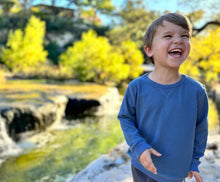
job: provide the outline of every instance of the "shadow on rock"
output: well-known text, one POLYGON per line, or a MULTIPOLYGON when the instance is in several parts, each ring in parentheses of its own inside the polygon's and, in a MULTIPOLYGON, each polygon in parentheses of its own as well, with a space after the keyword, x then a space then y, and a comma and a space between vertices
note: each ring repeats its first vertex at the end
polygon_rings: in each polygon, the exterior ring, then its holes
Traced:
POLYGON ((69 98, 69 100, 68 100, 65 112, 66 117, 69 118, 82 118, 86 116, 89 116, 94 115, 95 111, 96 111, 98 106, 100 106, 100 102, 96 100, 77 99, 75 99, 69 98))

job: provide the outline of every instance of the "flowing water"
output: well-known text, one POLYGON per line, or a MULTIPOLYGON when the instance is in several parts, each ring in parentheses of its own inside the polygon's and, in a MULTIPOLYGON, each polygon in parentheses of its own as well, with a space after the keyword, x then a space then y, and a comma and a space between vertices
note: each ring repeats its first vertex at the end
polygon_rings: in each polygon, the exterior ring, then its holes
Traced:
POLYGON ((82 119, 76 125, 76 121, 67 123, 69 129, 57 131, 49 131, 39 136, 33 143, 33 140, 27 140, 20 144, 24 148, 24 153, 17 157, 11 157, 4 162, 0 168, 0 182, 65 182, 75 174, 87 166, 89 163, 108 151, 115 146, 123 141, 123 138, 119 122, 117 119, 116 115, 109 115, 107 116, 99 116, 82 119))

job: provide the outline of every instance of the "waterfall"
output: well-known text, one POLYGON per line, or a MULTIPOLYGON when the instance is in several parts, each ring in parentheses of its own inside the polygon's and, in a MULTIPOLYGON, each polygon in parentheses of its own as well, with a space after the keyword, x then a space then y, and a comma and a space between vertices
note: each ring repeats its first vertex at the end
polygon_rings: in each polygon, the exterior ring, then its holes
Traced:
POLYGON ((6 129, 5 123, 1 117, 0 118, 0 167, 1 165, 7 158, 7 157, 12 156, 18 155, 22 150, 18 147, 14 141, 9 137, 7 132, 6 129))

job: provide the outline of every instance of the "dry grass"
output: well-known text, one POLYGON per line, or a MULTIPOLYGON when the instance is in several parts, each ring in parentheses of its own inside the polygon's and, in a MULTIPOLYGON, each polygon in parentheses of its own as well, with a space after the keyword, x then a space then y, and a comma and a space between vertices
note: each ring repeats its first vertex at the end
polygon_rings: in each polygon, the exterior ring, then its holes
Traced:
POLYGON ((107 90, 106 86, 90 83, 56 83, 50 84, 52 83, 46 83, 46 81, 42 80, 35 81, 33 80, 12 80, 14 81, 9 81, 1 84, 0 89, 1 94, 8 100, 11 101, 15 100, 20 101, 24 101, 38 98, 42 98, 45 94, 55 94, 74 95, 79 96, 85 98, 92 99, 96 99, 100 98, 103 94, 105 94, 107 90))

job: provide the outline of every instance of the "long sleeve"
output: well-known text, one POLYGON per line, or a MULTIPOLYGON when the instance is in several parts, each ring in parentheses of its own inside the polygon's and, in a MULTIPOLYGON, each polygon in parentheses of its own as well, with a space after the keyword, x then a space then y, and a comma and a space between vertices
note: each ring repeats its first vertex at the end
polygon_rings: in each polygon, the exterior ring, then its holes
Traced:
POLYGON ((193 153, 193 157, 190 169, 192 171, 199 171, 198 167, 201 162, 199 160, 204 154, 206 148, 208 132, 208 101, 205 89, 204 89, 199 93, 198 98, 198 104, 197 109, 198 107, 197 114, 197 120, 195 132, 194 148, 193 153))
POLYGON ((139 157, 146 149, 151 148, 151 147, 141 135, 137 127, 136 114, 136 103, 137 93, 137 89, 134 84, 129 84, 129 85, 124 96, 124 98, 121 106, 120 111, 118 115, 118 119, 120 120, 121 127, 126 141, 129 146, 132 153, 135 154, 136 158, 139 159, 139 157))

